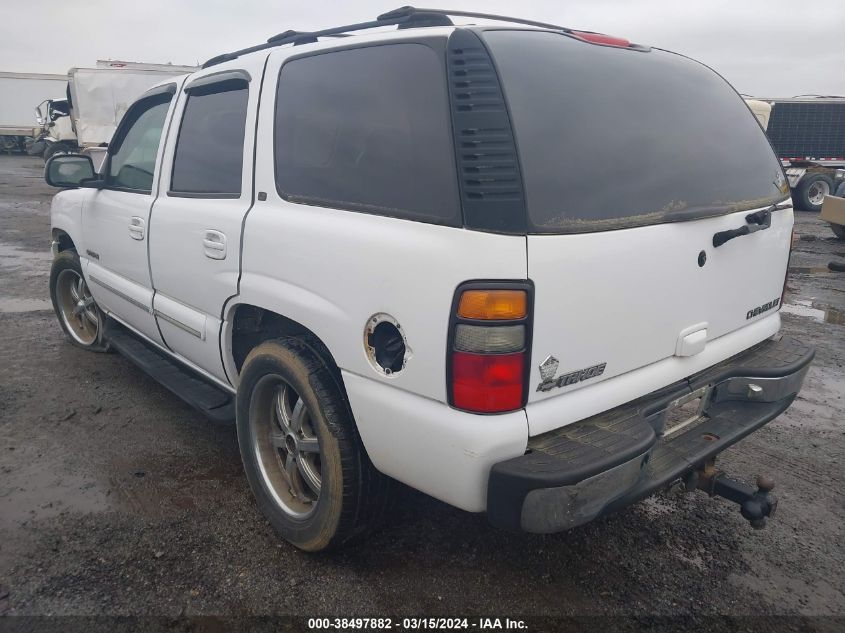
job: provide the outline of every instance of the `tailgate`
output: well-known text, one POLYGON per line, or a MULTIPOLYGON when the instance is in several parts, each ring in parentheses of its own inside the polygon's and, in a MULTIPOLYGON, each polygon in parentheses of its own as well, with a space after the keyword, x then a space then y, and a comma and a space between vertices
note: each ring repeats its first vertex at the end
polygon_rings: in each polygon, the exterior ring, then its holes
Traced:
MULTIPOLYGON (((535 285, 534 328, 529 403, 556 397, 673 356, 688 357, 702 353, 710 341, 769 316, 778 309, 787 265, 793 220, 791 208, 773 211, 770 228, 736 238, 714 249, 711 239, 715 233, 744 226, 746 212, 699 220, 596 233, 565 235, 532 235, 528 237, 528 272, 535 285), (557 373, 550 377, 552 362, 541 370, 540 366, 549 355, 558 361, 557 373)), ((685 376, 682 364, 675 381, 685 376)), ((602 402, 596 402, 596 412, 602 411, 602 402)))

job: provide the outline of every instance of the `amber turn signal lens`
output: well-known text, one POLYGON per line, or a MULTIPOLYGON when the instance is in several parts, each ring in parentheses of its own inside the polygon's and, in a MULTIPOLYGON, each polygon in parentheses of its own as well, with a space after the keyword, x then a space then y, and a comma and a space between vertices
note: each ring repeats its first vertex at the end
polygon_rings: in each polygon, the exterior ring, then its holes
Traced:
POLYGON ((468 319, 491 320, 509 320, 526 318, 527 312, 527 293, 523 290, 467 290, 462 293, 458 309, 458 316, 468 319))

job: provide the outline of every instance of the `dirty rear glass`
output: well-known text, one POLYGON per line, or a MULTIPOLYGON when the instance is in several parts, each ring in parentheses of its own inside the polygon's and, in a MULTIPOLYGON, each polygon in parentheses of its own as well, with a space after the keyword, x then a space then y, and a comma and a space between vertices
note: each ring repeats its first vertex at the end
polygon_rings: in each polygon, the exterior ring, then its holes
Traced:
POLYGON ((566 233, 608 230, 702 217, 755 208, 783 200, 788 192, 780 165, 763 132, 739 96, 721 77, 701 64, 675 54, 657 50, 645 52, 588 44, 557 33, 501 30, 483 32, 497 65, 509 105, 523 173, 531 232, 566 233))

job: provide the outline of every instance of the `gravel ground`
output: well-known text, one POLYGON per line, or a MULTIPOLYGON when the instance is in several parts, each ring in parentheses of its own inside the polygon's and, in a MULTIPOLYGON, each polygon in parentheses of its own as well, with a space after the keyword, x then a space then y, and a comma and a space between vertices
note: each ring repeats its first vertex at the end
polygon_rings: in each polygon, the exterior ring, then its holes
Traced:
MULTIPOLYGON (((116 354, 94 355, 66 344, 49 305, 49 201, 53 192, 41 180, 41 159, 0 156, 0 328, 6 333, 0 340, 0 612, 7 615, 310 616, 434 615, 537 616, 621 616, 638 618, 776 615, 802 618, 766 620, 766 629, 844 630, 845 619, 845 560, 843 474, 845 390, 845 274, 827 271, 828 261, 845 258, 845 246, 814 213, 797 213, 797 243, 783 316, 784 332, 815 342, 819 350, 799 399, 784 415, 722 455, 721 468, 748 481, 761 471, 774 477, 781 506, 766 531, 752 531, 733 504, 701 495, 662 494, 617 514, 563 534, 544 536, 509 534, 490 528, 483 516, 465 513, 408 490, 383 528, 369 539, 332 555, 306 555, 280 541, 256 510, 241 468, 234 429, 212 425, 116 354)), ((704 628, 719 628, 724 621, 706 618, 704 628)), ((5 618, 0 626, 25 620, 5 618)))

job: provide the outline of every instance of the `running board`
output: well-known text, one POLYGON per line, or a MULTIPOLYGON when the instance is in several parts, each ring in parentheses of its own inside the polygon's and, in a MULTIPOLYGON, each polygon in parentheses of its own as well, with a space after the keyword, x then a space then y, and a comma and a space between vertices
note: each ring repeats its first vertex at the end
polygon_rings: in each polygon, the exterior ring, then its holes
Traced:
POLYGON ((214 423, 232 423, 235 419, 235 404, 233 395, 214 385, 195 372, 174 360, 145 342, 126 328, 109 318, 106 337, 111 346, 159 383, 181 399, 202 412, 214 423))

